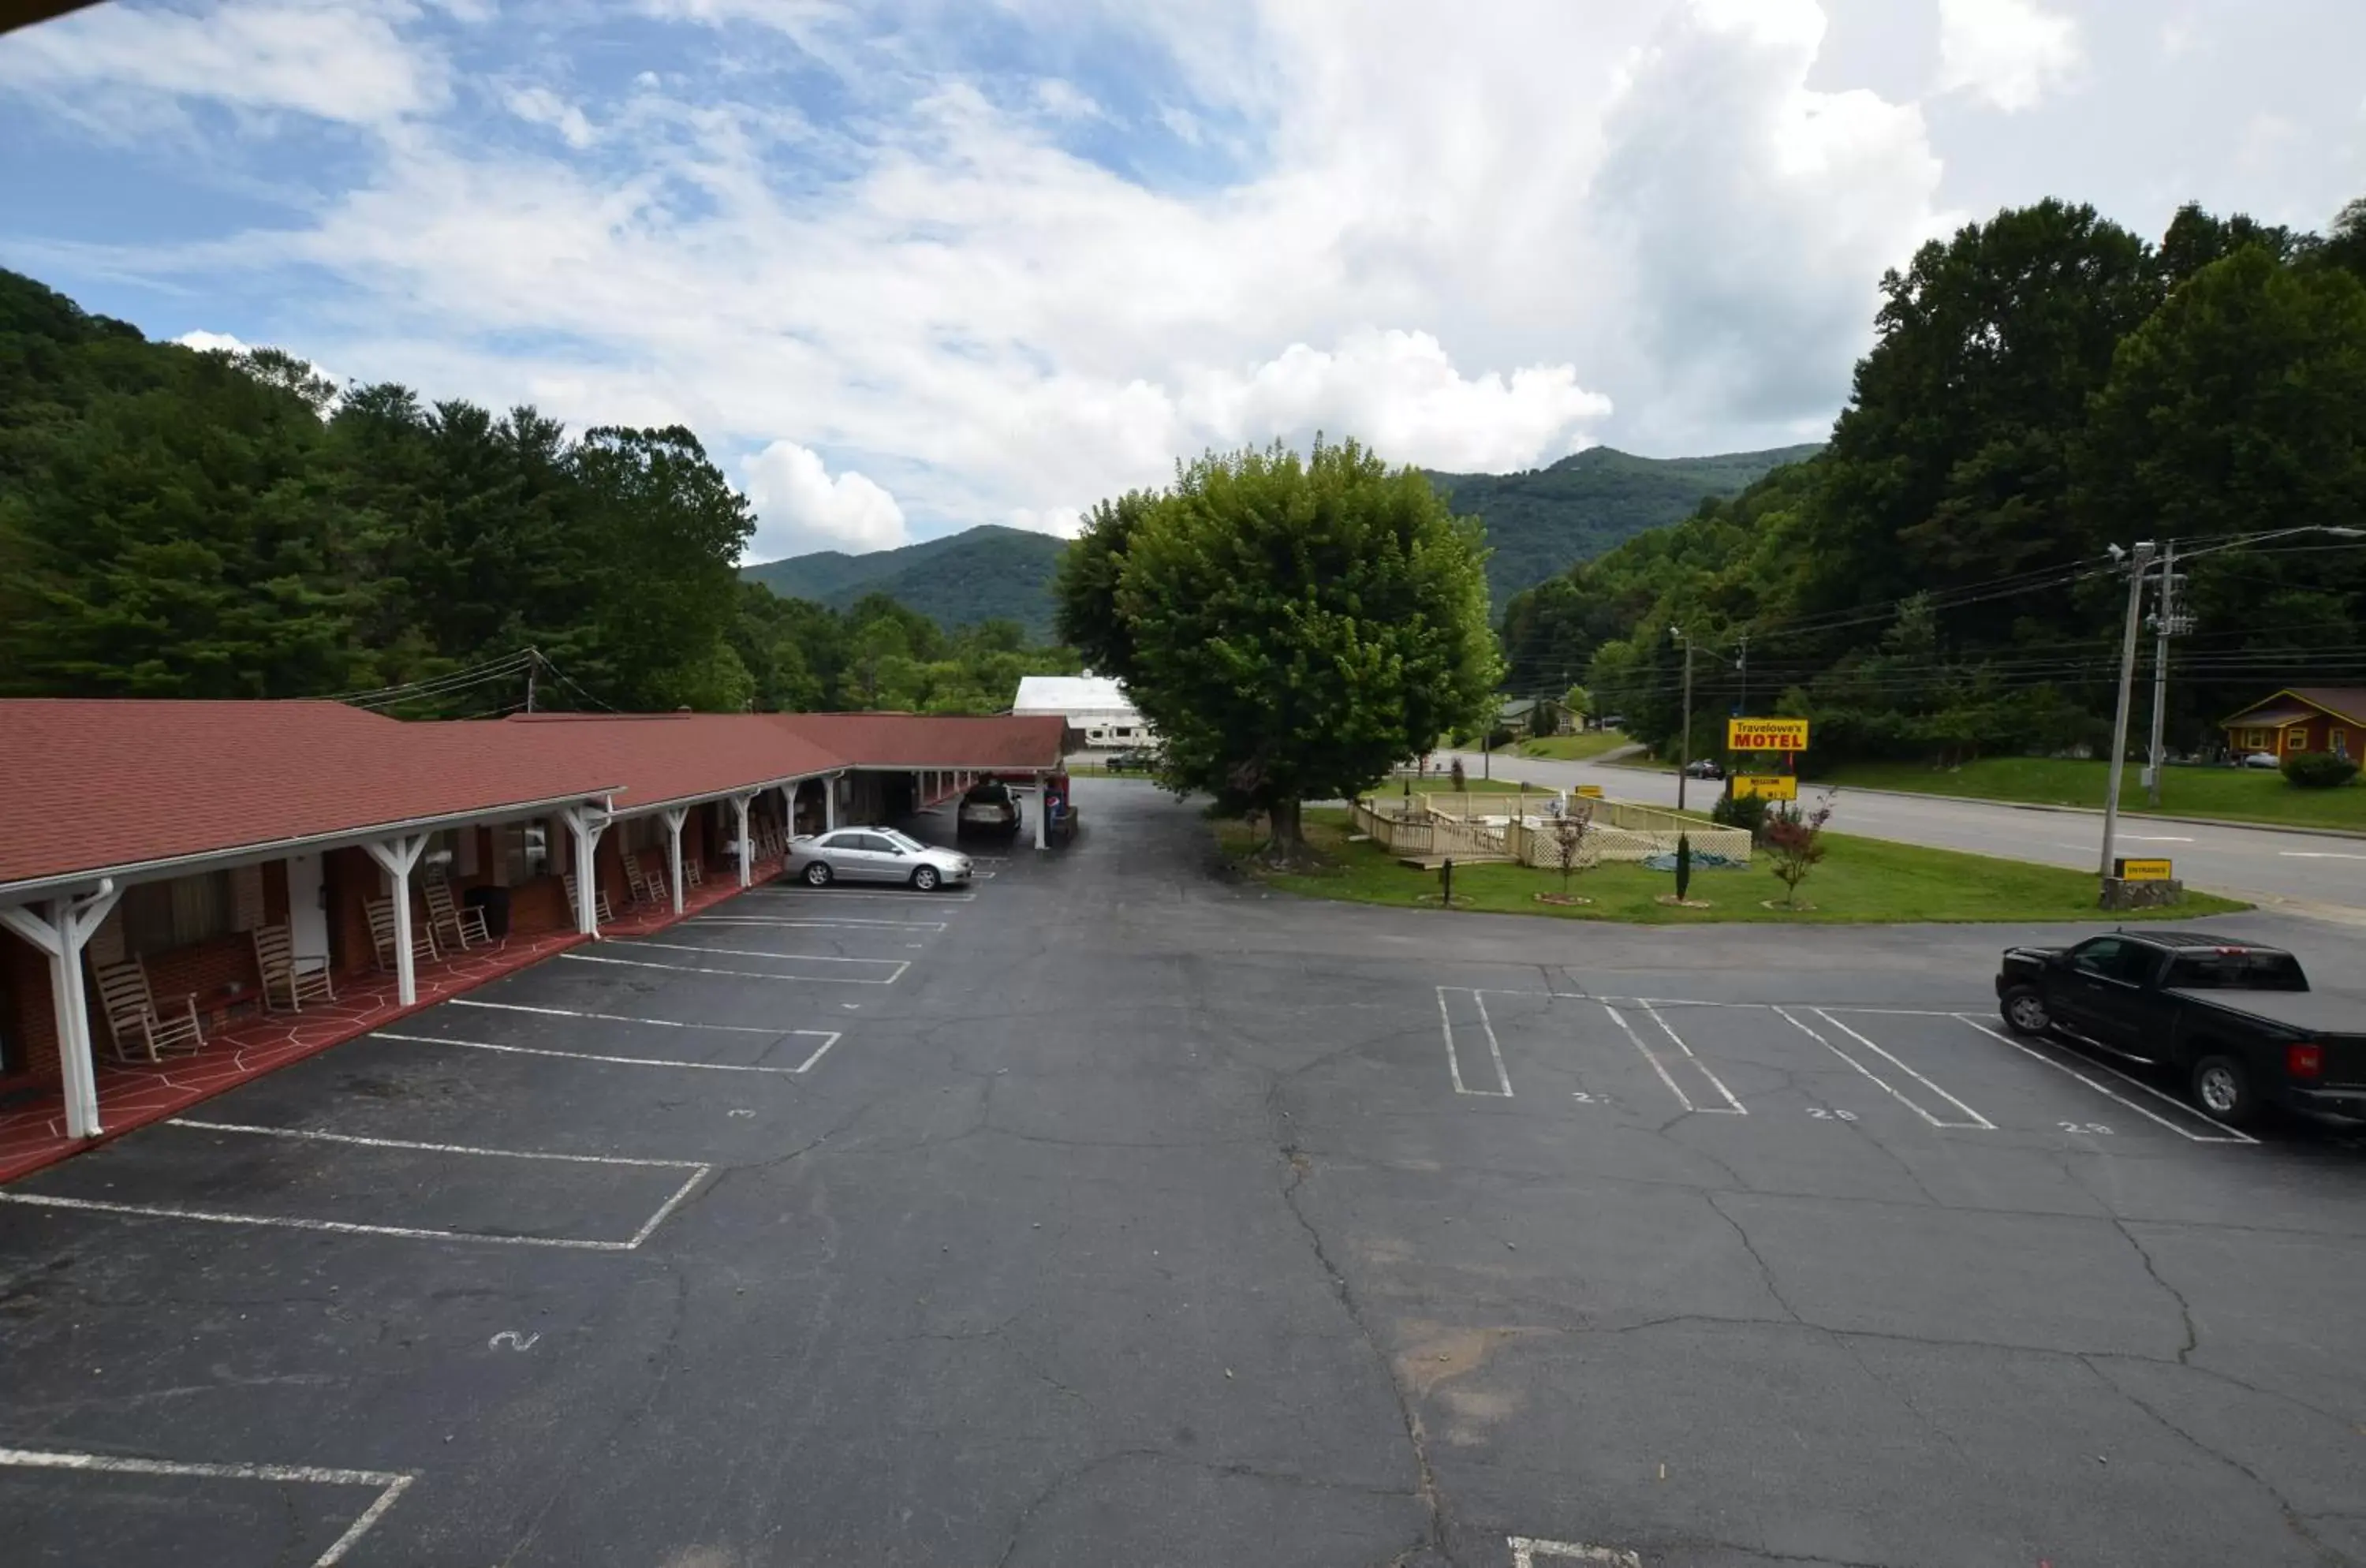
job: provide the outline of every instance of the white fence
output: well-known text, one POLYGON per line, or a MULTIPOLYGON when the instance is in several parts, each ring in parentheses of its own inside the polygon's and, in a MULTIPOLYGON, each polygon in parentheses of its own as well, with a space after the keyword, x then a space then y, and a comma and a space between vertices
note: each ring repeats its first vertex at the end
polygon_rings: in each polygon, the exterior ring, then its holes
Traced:
MULTIPOLYGON (((1409 803, 1380 796, 1356 802, 1353 812, 1356 827, 1393 855, 1427 858, 1509 859, 1532 867, 1560 870, 1563 852, 1555 823, 1568 807, 1558 795, 1502 795, 1456 793, 1414 796, 1409 803)), ((1689 837, 1695 852, 1748 863, 1753 844, 1747 830, 1703 823, 1665 809, 1627 802, 1592 800, 1593 815, 1578 848, 1575 866, 1639 862, 1675 851, 1680 835, 1689 837)))

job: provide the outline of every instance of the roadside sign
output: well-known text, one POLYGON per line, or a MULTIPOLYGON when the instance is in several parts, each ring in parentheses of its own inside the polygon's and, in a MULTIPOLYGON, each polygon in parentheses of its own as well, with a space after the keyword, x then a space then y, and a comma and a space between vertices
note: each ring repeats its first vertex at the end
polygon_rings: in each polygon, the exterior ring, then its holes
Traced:
POLYGON ((1796 801, 1797 797, 1797 779, 1790 775, 1751 775, 1736 774, 1730 780, 1732 797, 1738 800, 1753 798, 1786 801, 1796 801))
POLYGON ((2173 863, 2169 859, 2135 859, 2121 857, 2114 860, 2114 875, 2120 881, 2173 881, 2172 870, 2173 863))
POLYGON ((1598 799, 1603 797, 1603 789, 1601 785, 1582 784, 1574 786, 1574 794, 1579 797, 1598 799))
POLYGON ((1730 718, 1728 728, 1728 749, 1736 751, 1802 751, 1808 749, 1808 721, 1803 718, 1730 718))

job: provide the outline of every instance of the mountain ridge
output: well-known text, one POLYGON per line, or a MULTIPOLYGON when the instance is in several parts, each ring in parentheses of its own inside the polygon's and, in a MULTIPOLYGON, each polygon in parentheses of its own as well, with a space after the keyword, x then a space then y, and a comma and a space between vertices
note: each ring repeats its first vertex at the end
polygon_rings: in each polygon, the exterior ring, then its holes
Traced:
MULTIPOLYGON (((1541 468, 1503 475, 1424 471, 1458 513, 1479 516, 1488 531, 1490 598, 1499 613, 1515 593, 1651 528, 1676 524, 1709 496, 1730 497, 1773 468, 1814 454, 1820 443, 1677 459, 1645 457, 1607 446, 1593 446, 1541 468)), ((741 576, 783 594, 843 609, 869 592, 882 592, 953 629, 990 619, 1016 620, 1037 640, 1049 639, 1053 626, 1052 579, 1065 540, 990 523, 906 547, 858 554, 827 549, 741 567, 741 576)))

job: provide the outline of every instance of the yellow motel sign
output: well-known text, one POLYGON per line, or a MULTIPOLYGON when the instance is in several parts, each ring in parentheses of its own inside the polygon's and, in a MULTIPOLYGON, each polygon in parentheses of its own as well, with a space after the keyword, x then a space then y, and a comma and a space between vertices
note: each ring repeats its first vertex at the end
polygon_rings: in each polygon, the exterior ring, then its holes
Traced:
POLYGON ((2173 862, 2167 858, 2150 859, 2116 858, 2114 863, 2116 879, 2124 881, 2154 882, 2173 880, 2173 862))
POLYGON ((1797 797, 1797 779, 1790 775, 1752 775, 1735 774, 1729 781, 1732 797, 1737 800, 1753 798, 1785 801, 1796 801, 1797 797))
POLYGON ((1729 719, 1728 750, 1743 752, 1799 752, 1808 749, 1808 720, 1790 718, 1759 717, 1729 719))

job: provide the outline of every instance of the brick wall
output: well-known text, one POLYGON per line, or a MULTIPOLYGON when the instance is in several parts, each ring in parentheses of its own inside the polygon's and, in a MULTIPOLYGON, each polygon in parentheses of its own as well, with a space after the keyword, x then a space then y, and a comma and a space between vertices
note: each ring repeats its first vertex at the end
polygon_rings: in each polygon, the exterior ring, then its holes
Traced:
POLYGON ((56 1079, 59 1075, 58 1048, 47 955, 13 933, 0 931, 0 997, 4 997, 9 1010, 0 1018, 0 1028, 7 1031, 12 1051, 6 1067, 0 1069, 0 1083, 56 1079))

